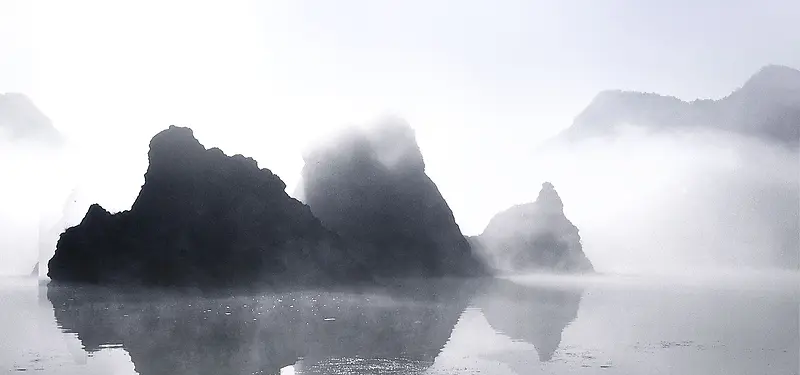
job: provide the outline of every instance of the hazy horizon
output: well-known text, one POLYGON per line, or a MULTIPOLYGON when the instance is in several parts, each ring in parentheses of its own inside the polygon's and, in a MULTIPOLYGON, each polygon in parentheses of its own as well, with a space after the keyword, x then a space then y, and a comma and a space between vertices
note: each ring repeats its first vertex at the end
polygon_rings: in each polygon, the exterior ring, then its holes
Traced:
MULTIPOLYGON (((567 128, 598 92, 613 89, 653 92, 686 100, 725 97, 761 68, 774 63, 800 68, 800 51, 784 47, 800 44, 800 33, 793 32, 794 20, 800 17, 800 7, 780 0, 766 3, 705 1, 673 3, 616 1, 600 6, 589 1, 547 2, 459 2, 457 7, 412 1, 393 7, 349 1, 336 3, 275 1, 267 3, 246 0, 218 3, 144 1, 123 6, 100 1, 75 2, 0 0, 0 55, 12 57, 0 63, 0 92, 20 92, 29 96, 67 138, 80 166, 73 177, 85 190, 85 199, 117 212, 129 208, 143 182, 149 138, 171 124, 191 127, 203 145, 249 156, 282 177, 292 195, 300 178, 303 149, 323 135, 345 126, 367 124, 387 114, 406 119, 414 129, 430 175, 448 202, 464 235, 479 234, 494 214, 511 206, 534 200, 543 181, 552 180, 564 199, 567 215, 586 235, 588 256, 598 258, 610 254, 593 245, 602 211, 588 212, 590 195, 577 193, 575 176, 583 167, 535 155, 536 146, 567 128)), ((627 141, 678 179, 728 165, 723 144, 715 149, 691 151, 706 162, 698 168, 685 158, 670 163, 661 157, 693 145, 662 137, 639 139, 628 137, 627 141)), ((780 165, 790 165, 792 159, 770 148, 756 147, 767 155, 780 154, 780 165)), ((621 161, 623 154, 610 148, 603 158, 621 161)), ((622 196, 606 196, 606 204, 622 196)))
POLYGON ((0 373, 153 375, 212 374, 403 374, 800 375, 800 47, 800 3, 787 0, 562 0, 435 1, 303 0, 0 0, 0 333, 0 373))

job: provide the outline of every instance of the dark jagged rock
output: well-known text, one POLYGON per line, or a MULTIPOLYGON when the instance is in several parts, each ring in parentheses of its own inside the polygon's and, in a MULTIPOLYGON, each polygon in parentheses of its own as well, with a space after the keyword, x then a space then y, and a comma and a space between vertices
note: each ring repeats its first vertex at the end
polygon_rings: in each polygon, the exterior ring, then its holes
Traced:
POLYGON ((696 100, 689 103, 673 97, 649 93, 618 91, 601 92, 558 139, 572 140, 613 134, 617 126, 629 124, 654 131, 669 131, 678 129, 695 128, 722 130, 779 142, 795 149, 800 145, 800 71, 788 67, 772 65, 763 68, 749 79, 742 87, 726 97, 718 100, 696 100))
POLYGON ((0 94, 0 138, 3 138, 3 133, 7 134, 11 141, 31 141, 53 146, 60 146, 63 142, 63 136, 54 128, 50 119, 43 114, 33 103, 28 97, 22 94, 14 93, 7 93, 5 94, 0 94))
POLYGON ((451 210, 434 183, 425 173, 425 164, 411 127, 402 120, 391 119, 367 130, 350 129, 342 133, 328 144, 317 148, 304 156, 305 164, 302 174, 304 200, 325 225, 357 245, 361 258, 378 276, 474 275, 482 272, 482 267, 472 255, 468 243, 461 233, 451 210))
POLYGON ((407 369, 401 373, 420 373, 430 366, 448 340, 454 327, 474 292, 473 286, 458 281, 423 280, 400 287, 342 291, 272 292, 249 295, 215 297, 153 292, 147 290, 121 291, 117 288, 97 287, 72 288, 49 284, 46 297, 52 304, 56 321, 63 331, 75 334, 89 354, 109 346, 118 346, 128 352, 137 372, 143 375, 176 374, 277 374, 281 368, 297 363, 310 373, 333 373, 353 366, 352 373, 381 371, 379 366, 401 365, 407 369))
POLYGON ((49 278, 59 281, 98 283, 136 283, 162 285, 236 286, 264 282, 311 282, 335 278, 359 279, 365 274, 340 248, 338 236, 324 228, 305 205, 289 197, 280 178, 268 170, 259 168, 255 160, 239 155, 229 157, 217 148, 207 150, 194 137, 191 129, 171 126, 155 136, 150 143, 149 166, 139 195, 129 211, 112 214, 96 204, 91 206, 80 224, 65 231, 60 237, 55 254, 49 263, 49 278))
POLYGON ((470 239, 476 249, 491 266, 500 271, 513 272, 523 271, 574 272, 584 272, 593 271, 592 265, 583 252, 578 229, 566 217, 563 211, 563 204, 552 184, 545 182, 535 202, 515 206, 494 216, 481 235, 470 239))
POLYGON ((530 343, 535 346, 540 361, 545 362, 550 361, 559 347, 564 329, 576 319, 583 291, 581 288, 565 287, 548 287, 532 285, 523 285, 502 279, 494 279, 487 282, 474 299, 472 304, 480 309, 489 324, 496 330, 514 339, 530 343))

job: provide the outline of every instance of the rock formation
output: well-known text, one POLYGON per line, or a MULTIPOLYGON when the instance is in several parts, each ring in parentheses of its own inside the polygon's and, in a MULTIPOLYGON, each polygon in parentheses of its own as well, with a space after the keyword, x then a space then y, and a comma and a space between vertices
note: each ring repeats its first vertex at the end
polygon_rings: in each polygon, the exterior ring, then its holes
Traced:
POLYGON ((57 281, 96 283, 136 283, 162 285, 233 286, 253 285, 262 282, 312 282, 334 278, 361 279, 366 273, 340 248, 338 236, 323 227, 306 206, 286 194, 284 182, 267 169, 260 169, 255 160, 240 155, 228 156, 217 148, 207 149, 196 140, 191 129, 172 126, 154 136, 150 143, 149 165, 141 191, 129 211, 112 214, 96 204, 92 205, 79 225, 66 230, 59 239, 55 254, 49 263, 48 277, 57 281))
POLYGON ((676 98, 657 94, 614 90, 600 93, 592 102, 575 120, 571 126, 559 138, 574 139, 612 134, 617 126, 629 124, 655 131, 669 131, 679 129, 705 128, 732 132, 780 143, 796 149, 800 143, 800 71, 789 67, 772 65, 765 67, 755 74, 739 89, 719 100, 698 100, 686 102, 676 98))
POLYGON ((121 291, 117 288, 95 287, 73 288, 47 285, 47 298, 52 304, 56 321, 63 331, 77 336, 86 352, 92 353, 110 346, 120 347, 129 353, 137 373, 144 375, 169 374, 277 374, 282 367, 295 364, 302 357, 302 366, 310 373, 387 373, 421 373, 430 366, 450 337, 451 332, 474 292, 469 283, 425 280, 396 289, 380 288, 342 292, 323 290, 303 292, 262 292, 255 296, 198 296, 170 293, 155 293, 147 290, 121 291), (401 366, 405 371, 391 372, 401 366))
POLYGON ((402 120, 392 119, 368 129, 349 129, 325 145, 320 146, 304 156, 305 164, 302 174, 303 184, 302 195, 314 214, 329 228, 356 244, 360 252, 359 257, 379 276, 473 275, 482 272, 480 264, 471 254, 470 247, 456 223, 452 212, 435 184, 425 173, 425 164, 411 127, 402 120))
POLYGON ((510 272, 543 271, 550 272, 585 272, 594 270, 592 265, 583 252, 578 229, 566 217, 563 210, 563 204, 552 184, 545 182, 535 202, 514 206, 494 216, 481 235, 470 239, 479 254, 496 270, 510 272))

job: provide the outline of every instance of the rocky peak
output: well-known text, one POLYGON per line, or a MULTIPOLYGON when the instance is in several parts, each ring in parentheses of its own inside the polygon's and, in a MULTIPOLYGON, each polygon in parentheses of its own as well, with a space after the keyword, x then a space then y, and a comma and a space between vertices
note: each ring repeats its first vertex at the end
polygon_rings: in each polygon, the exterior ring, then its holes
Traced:
POLYGON ((544 182, 535 203, 544 211, 550 213, 563 213, 563 203, 560 197, 556 191, 553 184, 549 182, 544 182))
POLYGON ((157 133, 151 140, 149 146, 150 148, 149 157, 165 155, 170 155, 178 153, 199 152, 206 150, 194 136, 193 130, 187 127, 181 127, 170 124, 169 128, 157 133))
POLYGON ((769 65, 764 67, 748 79, 741 90, 789 90, 796 91, 800 90, 800 70, 785 66, 779 65, 769 65))
POLYGON ((367 137, 378 161, 379 161, 387 168, 391 170, 409 170, 419 172, 424 172, 425 167, 424 161, 420 149, 417 143, 414 130, 405 120, 394 118, 388 118, 378 123, 377 125, 367 129, 367 137))
POLYGON ((89 206, 85 216, 79 225, 91 225, 95 222, 105 220, 111 217, 111 213, 110 213, 97 203, 94 203, 89 206))
POLYGON ((392 117, 388 117, 366 127, 349 127, 337 133, 328 140, 315 145, 304 156, 306 165, 320 163, 328 159, 334 158, 340 163, 346 163, 354 167, 372 163, 388 172, 424 173, 425 165, 420 149, 416 141, 414 129, 404 120, 392 117))

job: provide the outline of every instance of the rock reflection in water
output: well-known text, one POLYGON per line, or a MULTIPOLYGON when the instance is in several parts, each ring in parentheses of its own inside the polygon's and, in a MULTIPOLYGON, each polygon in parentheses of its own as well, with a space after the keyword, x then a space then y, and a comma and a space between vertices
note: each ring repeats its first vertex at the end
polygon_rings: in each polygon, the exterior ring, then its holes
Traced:
POLYGON ((475 297, 474 305, 482 310, 484 316, 493 329, 513 339, 530 343, 536 348, 540 361, 550 361, 560 344, 563 330, 576 318, 583 290, 572 287, 559 288, 520 284, 503 279, 495 279, 484 284, 482 289, 475 297))
POLYGON ((281 368, 295 363, 302 358, 302 366, 310 372, 317 368, 356 361, 383 362, 404 368, 403 373, 419 371, 429 367, 449 338, 474 289, 473 284, 453 280, 437 282, 411 282, 402 286, 342 291, 325 291, 287 292, 245 296, 203 297, 160 292, 123 292, 114 289, 60 286, 52 284, 47 287, 47 297, 52 304, 57 322, 63 331, 75 333, 89 354, 107 347, 122 347, 128 352, 137 372, 142 375, 171 374, 277 374, 281 368))

